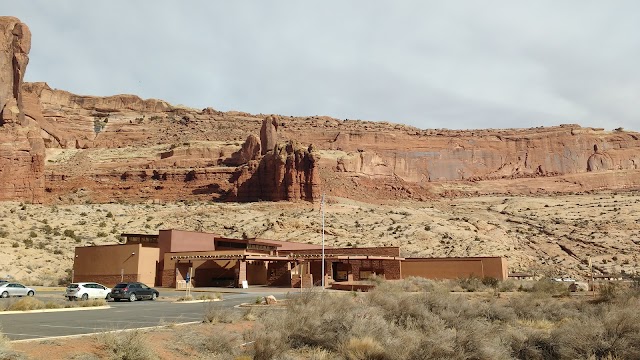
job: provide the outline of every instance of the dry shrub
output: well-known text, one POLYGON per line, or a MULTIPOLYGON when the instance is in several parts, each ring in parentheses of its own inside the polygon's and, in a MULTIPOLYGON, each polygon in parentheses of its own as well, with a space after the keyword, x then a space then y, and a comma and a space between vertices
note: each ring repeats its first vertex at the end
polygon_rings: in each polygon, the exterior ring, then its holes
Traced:
POLYGON ((89 307, 106 306, 108 302, 104 299, 90 299, 92 300, 81 301, 73 304, 79 307, 89 307))
POLYGON ((401 289, 412 289, 406 281, 390 285, 385 282, 375 290, 355 297, 345 294, 305 292, 291 298, 284 312, 269 312, 257 317, 257 323, 249 337, 253 341, 252 350, 255 359, 299 359, 293 355, 314 350, 324 354, 322 358, 399 360, 404 359, 519 359, 630 358, 640 358, 640 300, 635 296, 616 296, 612 301, 601 303, 579 298, 557 298, 555 287, 547 288, 547 284, 539 285, 537 291, 515 294, 509 301, 487 297, 472 299, 463 294, 453 294, 436 285, 431 292, 405 292, 401 289))
POLYGON ((501 336, 504 342, 510 345, 511 355, 517 359, 537 360, 552 359, 558 359, 557 350, 550 337, 548 331, 523 327, 508 326, 502 331, 501 336))
POLYGON ((457 332, 455 340, 456 353, 464 359, 492 359, 496 360, 503 359, 511 359, 510 349, 506 343, 499 336, 500 330, 496 325, 484 320, 478 319, 469 320, 461 318, 459 323, 456 327, 457 332))
POLYGON ((204 322, 211 323, 232 323, 239 319, 237 313, 230 309, 223 307, 219 302, 209 302, 204 303, 204 322))
POLYGON ((69 359, 74 360, 99 360, 101 359, 97 356, 93 354, 87 353, 80 353, 69 356, 69 359))
POLYGON ((579 317, 583 313, 576 302, 568 301, 562 301, 552 297, 547 293, 531 293, 520 296, 515 296, 511 298, 507 306, 513 310, 519 319, 530 320, 548 320, 552 322, 558 322, 567 319, 579 317))
POLYGON ((489 287, 482 281, 484 280, 477 277, 472 276, 467 278, 460 278, 455 280, 453 284, 457 284, 463 291, 469 292, 486 291, 489 287))
POLYGON ((324 349, 314 348, 304 348, 296 350, 296 356, 292 356, 291 359, 300 360, 334 360, 338 358, 331 352, 324 349))
POLYGON ((46 308, 46 304, 39 300, 32 297, 25 297, 15 301, 11 301, 6 310, 9 311, 18 311, 35 310, 42 309, 46 308))
POLYGON ((0 332, 0 359, 5 360, 19 360, 24 358, 22 355, 16 352, 11 349, 11 345, 9 339, 0 332))
POLYGON ((188 345, 191 349, 194 349, 200 353, 204 353, 217 356, 225 355, 230 357, 233 356, 238 355, 242 341, 241 337, 237 334, 232 332, 222 331, 219 328, 211 326, 206 333, 194 332, 181 332, 178 338, 178 342, 188 345))
POLYGON ((381 360, 386 359, 384 347, 377 341, 370 337, 366 337, 362 338, 351 338, 342 345, 339 352, 348 360, 381 360))
POLYGON ((142 332, 135 330, 133 331, 115 332, 105 333, 98 335, 99 340, 102 344, 104 350, 108 352, 110 359, 117 360, 145 360, 158 358, 157 356, 150 347, 147 346, 147 342, 142 332))
POLYGON ((508 279, 500 282, 497 287, 500 292, 510 292, 514 291, 518 288, 518 284, 512 279, 508 279))
POLYGON ((601 307, 601 312, 593 314, 586 319, 572 320, 561 325, 551 333, 557 340, 560 356, 570 358, 587 358, 591 356, 602 358, 609 356, 627 359, 640 359, 640 314, 637 309, 640 304, 637 300, 623 304, 619 304, 615 306, 607 306, 601 307))
POLYGON ((533 282, 530 288, 522 289, 526 291, 542 294, 545 294, 557 297, 566 297, 570 295, 569 286, 567 283, 560 282, 552 280, 548 278, 544 278, 537 281, 533 282))
POLYGON ((284 329, 278 329, 277 325, 284 325, 284 321, 278 322, 278 318, 274 318, 269 321, 275 321, 275 323, 260 324, 256 325, 252 331, 248 336, 251 339, 250 344, 251 345, 250 349, 253 353, 253 360, 267 360, 276 359, 290 349, 286 335, 288 332, 284 329))
POLYGON ((610 302, 620 295, 621 289, 617 283, 609 282, 604 284, 600 287, 597 302, 610 302))

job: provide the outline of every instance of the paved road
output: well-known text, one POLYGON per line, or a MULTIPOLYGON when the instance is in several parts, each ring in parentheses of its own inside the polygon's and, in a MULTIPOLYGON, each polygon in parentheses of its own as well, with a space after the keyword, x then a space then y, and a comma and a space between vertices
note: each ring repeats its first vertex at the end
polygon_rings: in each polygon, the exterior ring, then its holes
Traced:
MULTIPOLYGON (((11 340, 21 340, 84 334, 107 331, 157 326, 169 323, 185 323, 202 321, 206 310, 206 306, 220 306, 236 312, 233 307, 242 303, 252 303, 257 297, 265 294, 254 292, 250 293, 242 293, 224 294, 224 301, 209 303, 177 303, 170 301, 139 301, 131 303, 127 302, 109 302, 111 309, 78 311, 14 314, 0 315, 0 325, 4 334, 11 340)), ((284 297, 284 293, 268 292, 279 298, 284 297)))

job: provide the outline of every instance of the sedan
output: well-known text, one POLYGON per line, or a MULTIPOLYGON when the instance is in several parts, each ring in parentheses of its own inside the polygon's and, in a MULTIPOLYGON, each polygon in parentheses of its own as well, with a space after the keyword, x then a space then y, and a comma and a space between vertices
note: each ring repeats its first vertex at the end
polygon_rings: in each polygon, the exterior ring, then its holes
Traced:
POLYGON ((12 296, 35 296, 35 290, 18 283, 8 282, 0 284, 0 297, 5 298, 12 296))
POLYGON ((123 299, 125 299, 131 302, 142 299, 156 300, 160 294, 157 290, 139 282, 126 282, 117 284, 111 291, 111 297, 116 301, 123 299))
POLYGON ((111 292, 110 288, 98 283, 88 282, 80 282, 78 283, 72 283, 67 286, 64 296, 70 300, 75 300, 79 299, 83 300, 94 299, 104 299, 109 300, 111 292))

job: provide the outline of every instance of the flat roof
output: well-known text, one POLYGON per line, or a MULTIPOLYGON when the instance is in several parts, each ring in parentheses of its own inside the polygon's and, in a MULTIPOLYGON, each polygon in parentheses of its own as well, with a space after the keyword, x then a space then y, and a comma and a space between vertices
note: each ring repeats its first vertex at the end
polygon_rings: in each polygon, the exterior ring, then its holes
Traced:
POLYGON ((460 260, 472 260, 493 259, 503 259, 506 257, 496 256, 487 256, 485 257, 438 257, 426 258, 428 257, 420 258, 407 258, 405 259, 409 261, 412 260, 437 260, 441 261, 460 260))
POLYGON ((119 236, 128 237, 159 237, 159 235, 155 234, 122 234, 119 236))
MULTIPOLYGON (((171 260, 204 260, 208 259, 225 260, 253 260, 276 261, 287 261, 310 260, 318 261, 322 259, 322 255, 312 254, 303 254, 277 255, 273 255, 254 253, 248 253, 244 252, 221 254, 214 251, 202 251, 201 254, 183 255, 179 252, 172 253, 170 257, 171 260)), ((340 254, 325 254, 325 259, 350 260, 396 260, 400 261, 405 259, 401 257, 390 256, 368 255, 340 254)))

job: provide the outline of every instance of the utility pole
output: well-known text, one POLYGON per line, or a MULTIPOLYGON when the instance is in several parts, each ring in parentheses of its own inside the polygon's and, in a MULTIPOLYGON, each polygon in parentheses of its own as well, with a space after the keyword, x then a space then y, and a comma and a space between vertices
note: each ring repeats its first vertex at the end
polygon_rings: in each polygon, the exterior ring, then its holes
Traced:
POLYGON ((322 279, 321 283, 323 292, 325 289, 325 224, 324 203, 324 198, 325 196, 323 192, 321 200, 322 222, 322 279))

